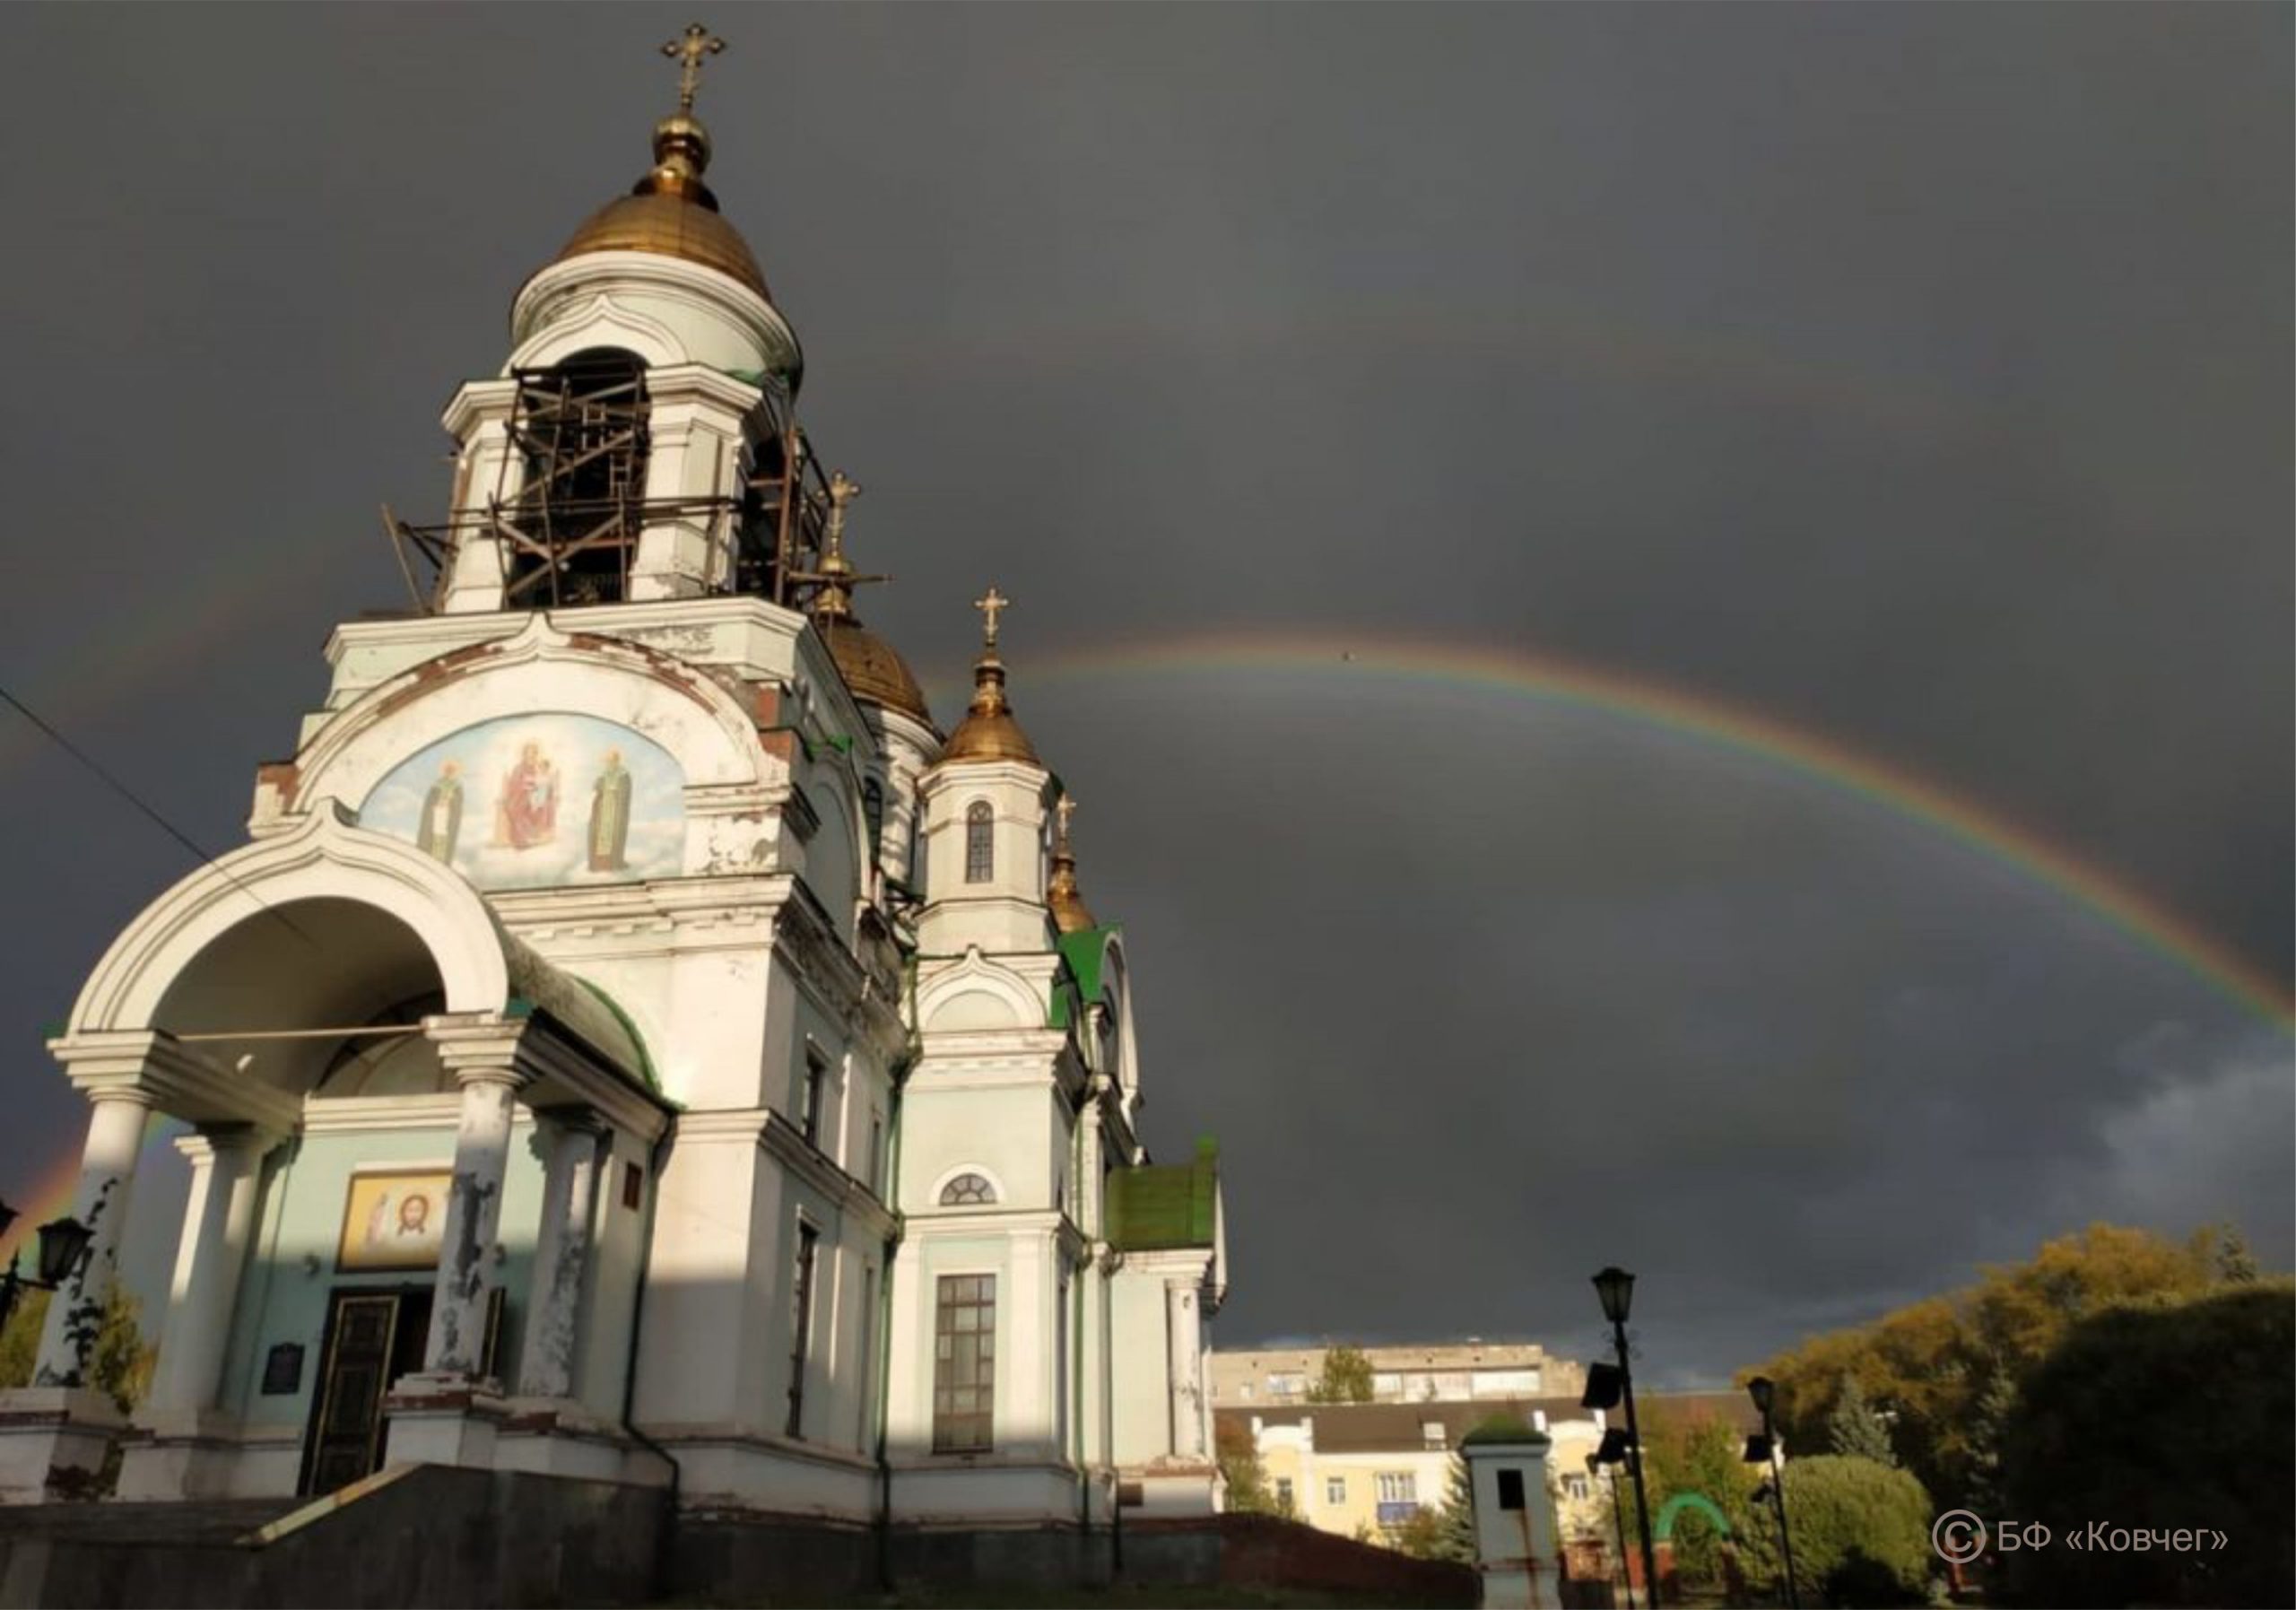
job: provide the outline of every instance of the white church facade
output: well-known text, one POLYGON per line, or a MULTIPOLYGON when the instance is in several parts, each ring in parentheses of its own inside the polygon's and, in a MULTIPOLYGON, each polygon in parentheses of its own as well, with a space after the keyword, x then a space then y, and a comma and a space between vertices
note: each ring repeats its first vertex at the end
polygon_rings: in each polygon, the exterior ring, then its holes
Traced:
POLYGON ((1143 1073, 1126 940, 1079 895, 1064 790, 1013 712, 992 587, 970 706, 944 734, 897 652, 859 622, 844 531, 857 486, 823 470, 796 421, 802 354, 754 260, 702 181, 710 144, 691 106, 700 35, 688 39, 683 109, 656 129, 654 168, 517 292, 502 370, 461 386, 443 415, 457 452, 447 520, 399 532, 422 607, 335 629, 326 697, 257 781, 248 840, 153 900, 100 959, 50 1051, 91 1109, 76 1205, 91 1249, 53 1302, 31 1387, 0 1396, 0 1499, 26 1503, 82 1491, 116 1451, 118 1497, 152 1500, 323 1495, 392 1464, 432 1463, 667 1485, 691 1508, 840 1523, 1061 1527, 1216 1510, 1205 1339, 1226 1281, 1217 1158, 1153 1164, 1138 1128, 1143 1073), (88 1384, 91 1343, 129 1224, 181 1223, 153 1387, 130 1420, 88 1384), (188 1200, 135 1178, 154 1114, 187 1124, 188 1200))

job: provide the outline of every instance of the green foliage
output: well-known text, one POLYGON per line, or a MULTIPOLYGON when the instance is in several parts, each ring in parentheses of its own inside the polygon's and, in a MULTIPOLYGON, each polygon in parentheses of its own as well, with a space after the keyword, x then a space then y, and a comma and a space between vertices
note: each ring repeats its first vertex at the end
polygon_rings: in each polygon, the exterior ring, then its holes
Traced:
MULTIPOLYGON (((147 1395, 156 1361, 156 1350, 142 1339, 138 1301, 115 1282, 93 1341, 87 1378, 91 1386, 108 1393, 124 1414, 132 1412, 147 1395)), ((53 1294, 37 1289, 25 1291, 4 1328, 0 1328, 0 1388, 22 1387, 31 1383, 40 1337, 53 1294)))
POLYGON ((2084 1318, 2022 1383, 2022 1405, 2002 1443, 2002 1515, 2051 1527, 2053 1546, 2003 1553, 1997 1590, 2005 1603, 2113 1606, 2286 1605, 2296 1587, 2296 1556, 2287 1517, 2296 1510, 2296 1472, 2292 1472, 2288 1429, 2296 1416, 2296 1285, 2285 1280, 2241 1280, 2195 1299, 2124 1306, 2084 1318), (2160 1533, 2200 1527, 2227 1536, 2225 1546, 2135 1551, 2073 1549, 2060 1540, 2095 1523, 2160 1533))
MULTIPOLYGON (((1929 1496, 1912 1475, 1873 1460, 1837 1455, 1818 1455, 1788 1461, 1781 1471, 1796 1570, 1803 1601, 1862 1606, 1909 1605, 1926 1602, 1930 1577, 1938 1565, 1929 1534, 1935 1514, 1929 1496)), ((1776 1517, 1766 1505, 1751 1511, 1740 1533, 1742 1566, 1751 1582, 1783 1581, 1776 1517)))
POLYGON ((1235 1513, 1276 1514, 1276 1506, 1252 1433, 1246 1425, 1225 1420, 1215 1421, 1215 1460, 1226 1484, 1226 1507, 1235 1513))
POLYGON ((2222 1279, 2217 1231, 2182 1245, 2147 1231, 2099 1224, 2047 1243, 2026 1265, 1989 1268, 1974 1286, 1903 1307, 1866 1326, 1812 1337, 1759 1369, 1777 1383, 1777 1421, 1788 1453, 1828 1447, 1831 1418, 1847 1383, 1855 1380, 1868 1404, 1895 1412, 1891 1441, 1907 1469, 1947 1508, 1966 1506, 1983 1486, 1991 1457, 1979 1401, 2005 1374, 2012 1383, 2036 1366, 2076 1324, 2119 1304, 2199 1295, 2222 1279))
POLYGON ((1309 1402, 1318 1404, 1370 1403, 1373 1399, 1373 1372, 1368 1357, 1358 1348, 1344 1343, 1328 1347, 1324 1355, 1320 1376, 1305 1395, 1309 1402))
POLYGON ((1865 1458, 1894 1467, 1899 1464, 1892 1447, 1888 1424, 1868 1402, 1855 1375, 1845 1380, 1827 1424, 1831 1452, 1847 1457, 1865 1458))
POLYGON ((2256 1283, 2261 1277, 2261 1271, 2243 1235, 2236 1226, 2229 1223, 2217 1227, 2213 1258, 2217 1279, 2221 1284, 2243 1284, 2256 1283))
POLYGON ((1435 1507, 1423 1505, 1414 1510, 1401 1525, 1393 1528, 1387 1545, 1415 1558, 1431 1560, 1445 1558, 1446 1528, 1441 1510, 1435 1507))
POLYGON ((1474 1536, 1471 1478, 1464 1458, 1455 1454, 1449 1463, 1445 1495, 1441 1511, 1442 1527, 1440 1543, 1433 1558, 1473 1564, 1477 1557, 1474 1536))
MULTIPOLYGON (((1692 1411, 1659 1400, 1644 1403, 1639 1414, 1645 1483, 1653 1511, 1663 1511, 1670 1500, 1684 1493, 1699 1493, 1724 1514, 1734 1536, 1748 1529, 1749 1499, 1761 1474, 1743 1462, 1744 1440, 1735 1423, 1704 1407, 1692 1411)), ((1725 1539, 1708 1517, 1686 1508, 1679 1513, 1673 1532, 1674 1570, 1685 1585, 1702 1588, 1721 1586, 1725 1580, 1725 1539)), ((1631 1547, 1639 1547, 1639 1519, 1631 1476, 1622 1474, 1617 1495, 1631 1547)))

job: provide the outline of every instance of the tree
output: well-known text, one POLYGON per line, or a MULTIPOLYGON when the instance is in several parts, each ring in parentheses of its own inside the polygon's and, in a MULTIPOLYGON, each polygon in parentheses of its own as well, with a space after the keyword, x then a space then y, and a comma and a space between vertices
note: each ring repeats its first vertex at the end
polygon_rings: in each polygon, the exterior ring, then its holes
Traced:
POLYGON ((1247 1425, 1222 1419, 1215 1422, 1215 1459, 1226 1486, 1226 1508, 1232 1512, 1268 1514, 1276 1513, 1276 1506, 1268 1485, 1253 1433, 1247 1425))
MULTIPOLYGON (((1744 1440, 1736 1423, 1704 1405, 1690 1408, 1659 1400, 1646 1401, 1639 1415, 1644 1479, 1652 1506, 1659 1510, 1681 1493, 1697 1493, 1721 1510, 1733 1537, 1765 1522, 1752 1518, 1750 1498, 1760 1474, 1743 1461, 1744 1440)), ((1724 1584, 1724 1537, 1701 1511, 1687 1509, 1679 1512, 1672 1535, 1675 1574, 1686 1584, 1713 1588, 1724 1584)), ((1639 1534, 1639 1510, 1631 1478, 1618 1482, 1615 1511, 1631 1540, 1639 1534)), ((1605 1521, 1614 1524, 1610 1508, 1605 1505, 1605 1521)))
MULTIPOLYGON (((109 1393, 122 1413, 131 1413, 147 1395, 156 1361, 156 1350, 141 1337, 139 1301, 117 1282, 110 1291, 90 1356, 87 1378, 90 1386, 109 1393)), ((27 1290, 0 1335, 0 1388, 22 1387, 31 1382, 40 1338, 52 1294, 45 1291, 27 1290)))
POLYGON ((1829 1447, 1835 1455, 1867 1458, 1895 1468, 1898 1465, 1886 1421, 1870 1405, 1854 1375, 1845 1381, 1828 1422, 1829 1447))
MULTIPOLYGON (((1857 1606, 1908 1605, 1923 1603, 1936 1560, 1929 1533, 1935 1516, 1929 1496, 1911 1475, 1869 1459, 1839 1455, 1816 1455, 1789 1460, 1781 1471, 1798 1582, 1805 1604, 1814 1600, 1857 1606)), ((1738 1534, 1743 1563, 1750 1580, 1781 1580, 1782 1570, 1775 1519, 1766 1509, 1754 1512, 1738 1534)))
POLYGON ((1455 1454, 1449 1463, 1444 1502, 1441 1507, 1442 1535, 1438 1552, 1431 1557, 1471 1564, 1477 1559, 1470 1475, 1464 1458, 1455 1454))
POLYGON ((2296 1588, 2296 1557, 2287 1518, 2296 1508, 2287 1429, 2296 1417, 2296 1284, 2284 1279, 2235 1283, 2195 1298, 2123 1306, 2083 1319, 2022 1383, 2022 1405, 2002 1443, 2002 1514, 2050 1527, 2055 1545, 2002 1552, 1996 1590, 2005 1603, 2108 1606, 2288 1605, 2296 1588), (2134 1536, 2205 1527, 2211 1537, 2195 1546, 2073 1548, 2063 1540, 2100 1522, 2134 1536))
POLYGON ((1969 1507, 1987 1458, 1978 1398, 2005 1371, 2012 1384, 2033 1368, 2080 1320, 2114 1306, 2166 1297, 2192 1297, 2215 1287, 2220 1278, 2214 1238, 2180 1244, 2148 1231, 2100 1224, 2046 1243, 2027 1264, 1987 1268, 1977 1284, 1892 1311, 1868 1325, 1811 1337, 1759 1369, 1777 1383, 1777 1423, 1789 1451, 1828 1447, 1831 1417, 1845 1385, 1854 1379, 1869 1399, 1888 1402, 1898 1413, 1890 1440, 1903 1466, 1946 1508, 1969 1507))
POLYGON ((2219 1283, 2230 1284, 2255 1284, 2260 1277, 2260 1268, 2238 1226, 2227 1223, 2218 1228, 2213 1257, 2214 1270, 2219 1283))
POLYGON ((1307 1401, 1317 1404, 1370 1403, 1373 1399, 1372 1369, 1369 1359, 1359 1348, 1343 1343, 1326 1349, 1318 1379, 1308 1389, 1307 1401))
POLYGON ((1415 1509, 1391 1534, 1390 1546, 1414 1558, 1434 1560, 1448 1557, 1443 1553, 1448 1539, 1442 1511, 1436 1506, 1422 1506, 1415 1509))

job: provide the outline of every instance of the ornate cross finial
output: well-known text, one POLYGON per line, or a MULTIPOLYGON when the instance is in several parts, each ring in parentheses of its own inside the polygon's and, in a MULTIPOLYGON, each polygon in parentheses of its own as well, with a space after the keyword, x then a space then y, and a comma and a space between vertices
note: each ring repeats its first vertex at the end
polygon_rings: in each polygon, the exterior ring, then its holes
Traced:
POLYGON ((726 41, 711 35, 706 25, 696 22, 688 26, 681 38, 664 43, 660 50, 665 57, 681 60, 679 107, 681 114, 691 114, 698 88, 703 58, 726 49, 726 41))
POLYGON ((1057 815, 1057 846, 1059 852, 1065 855, 1069 853, 1071 849, 1071 820, 1076 808, 1076 799, 1071 795, 1064 793, 1055 807, 1057 815))
POLYGON ((999 614, 1012 601, 1001 596, 992 583, 983 598, 974 600, 974 606, 982 612, 985 623, 984 642, 987 648, 993 649, 996 647, 999 614))
POLYGON ((832 474, 828 483, 830 510, 824 539, 828 559, 842 559, 842 539, 847 507, 863 490, 860 484, 850 480, 840 468, 832 474))

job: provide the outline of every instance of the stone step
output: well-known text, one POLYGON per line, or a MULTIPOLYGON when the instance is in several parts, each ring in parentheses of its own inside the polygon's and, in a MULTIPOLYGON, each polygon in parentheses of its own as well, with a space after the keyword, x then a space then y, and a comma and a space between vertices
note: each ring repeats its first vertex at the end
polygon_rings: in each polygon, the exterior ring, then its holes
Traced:
POLYGON ((95 1502, 0 1506, 0 1540, 13 1541, 38 1536, 101 1542, 229 1545, 309 1501, 291 1498, 273 1498, 164 1502, 95 1502))

